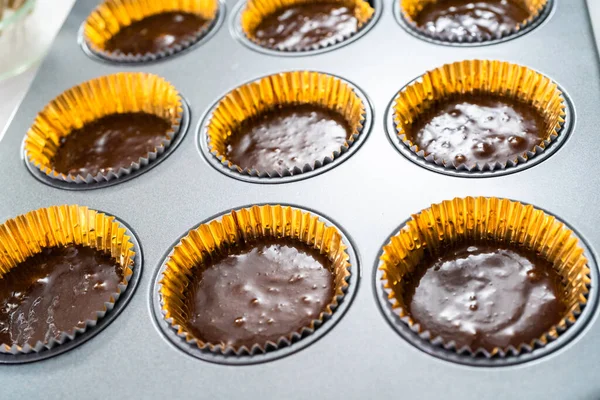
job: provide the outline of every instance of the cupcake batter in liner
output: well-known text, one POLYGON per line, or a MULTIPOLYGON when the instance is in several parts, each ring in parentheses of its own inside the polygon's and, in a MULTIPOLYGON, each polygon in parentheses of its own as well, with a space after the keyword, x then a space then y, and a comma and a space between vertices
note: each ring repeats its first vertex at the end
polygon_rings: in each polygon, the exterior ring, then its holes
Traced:
POLYGON ((498 198, 469 197, 436 204, 412 217, 384 247, 380 260, 381 282, 393 311, 404 324, 422 340, 457 354, 483 358, 517 356, 545 346, 556 339, 575 323, 582 310, 586 306, 591 282, 588 262, 577 238, 562 222, 529 205, 498 198), (531 298, 520 305, 513 302, 521 295, 531 298), (524 324, 513 316, 525 317, 524 324), (540 324, 532 326, 534 319, 540 324))
POLYGON ((363 0, 249 0, 241 15, 241 27, 244 34, 249 40, 260 46, 280 51, 298 52, 322 49, 344 41, 361 30, 374 15, 374 10, 368 2, 363 0))
POLYGON ((134 63, 153 61, 178 53, 188 48, 203 38, 215 24, 219 7, 219 0, 160 0, 145 2, 134 0, 106 0, 89 15, 82 27, 83 40, 90 51, 104 59, 117 62, 134 63))
POLYGON ((201 225, 182 239, 169 256, 159 282, 160 304, 164 318, 183 340, 192 345, 215 354, 237 356, 262 354, 287 346, 311 334, 330 318, 344 298, 351 274, 347 246, 336 227, 327 225, 315 215, 289 206, 266 205, 240 209, 224 215, 219 219, 201 225), (331 276, 327 278, 322 267, 326 264, 331 276), (231 298, 224 304, 217 300, 231 298), (327 290, 329 278, 332 285, 327 290), (278 334, 283 329, 288 332, 278 334))
POLYGON ((541 153, 559 136, 565 121, 565 99, 557 85, 545 76, 526 67, 499 61, 485 60, 469 60, 445 65, 427 73, 401 90, 394 100, 393 117, 397 135, 404 145, 425 161, 450 169, 461 171, 487 171, 502 170, 523 163, 541 153))
POLYGON ((9 280, 1 285, 0 291, 6 295, 3 299, 4 309, 12 311, 0 317, 0 322, 3 326, 3 337, 12 337, 11 341, 0 344, 0 353, 16 355, 42 351, 56 347, 95 327, 99 320, 113 309, 117 300, 126 289, 132 275, 135 255, 134 246, 125 228, 112 217, 81 206, 54 206, 27 213, 0 225, 0 245, 3 255, 0 259, 0 278, 9 280), (118 267, 119 280, 115 282, 110 269, 118 267), (78 323, 65 329, 63 325, 79 319, 78 323), (81 282, 71 274, 83 274, 81 282), (21 309, 25 305, 29 311, 26 315, 21 309), (66 284, 68 288, 60 288, 66 284), (32 295, 41 297, 34 299, 32 295))
POLYGON ((548 0, 428 0, 424 1, 416 0, 398 0, 400 4, 400 12, 402 18, 409 28, 420 35, 437 41, 451 43, 484 43, 509 37, 529 27, 540 19, 548 5, 548 0))
POLYGON ((241 86, 226 95, 215 108, 207 123, 206 132, 209 152, 230 170, 245 175, 266 178, 277 178, 296 175, 312 171, 333 161, 348 149, 361 134, 365 118, 366 106, 351 86, 340 79, 323 73, 304 71, 292 71, 268 76, 241 86))
POLYGON ((183 114, 183 102, 176 89, 163 78, 148 73, 118 73, 94 79, 67 90, 48 104, 37 116, 25 139, 24 147, 27 162, 52 179, 75 184, 101 183, 117 179, 145 167, 166 151, 179 132, 183 114), (131 154, 130 149, 137 149, 140 154, 131 154), (163 125, 163 132, 156 131, 163 125))

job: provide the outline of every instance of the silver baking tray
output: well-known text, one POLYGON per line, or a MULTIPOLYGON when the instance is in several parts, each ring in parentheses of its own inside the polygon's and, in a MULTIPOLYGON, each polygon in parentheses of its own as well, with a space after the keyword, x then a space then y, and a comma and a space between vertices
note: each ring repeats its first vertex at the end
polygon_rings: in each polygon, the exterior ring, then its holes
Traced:
POLYGON ((596 262, 600 241, 600 162, 600 68, 587 6, 584 0, 552 0, 548 14, 538 26, 512 39, 485 46, 448 46, 425 41, 406 31, 398 21, 397 8, 391 0, 373 2, 377 10, 372 27, 354 39, 334 48, 303 55, 289 55, 260 51, 244 42, 237 26, 241 4, 235 0, 223 2, 213 32, 204 40, 183 53, 153 63, 128 65, 109 63, 87 55, 78 41, 79 28, 98 1, 80 0, 74 6, 0 144, 0 217, 2 221, 41 207, 64 204, 80 204, 114 215, 129 227, 137 239, 144 262, 119 309, 84 342, 60 354, 32 357, 17 365, 0 365, 0 399, 122 398, 323 399, 401 398, 406 399, 600 399, 600 325, 596 303, 598 279, 596 262), (407 218, 434 203, 463 196, 498 196, 536 205, 566 222, 583 239, 592 270, 592 289, 584 323, 551 350, 510 363, 466 365, 415 345, 386 318, 388 311, 380 305, 381 292, 376 272, 381 247, 407 218), (155 279, 169 250, 186 231, 229 210, 264 203, 288 204, 313 211, 342 229, 355 252, 356 265, 352 293, 339 316, 328 322, 331 326, 307 345, 301 340, 279 355, 241 366, 196 357, 170 338, 155 310, 155 279), (423 167, 401 151, 389 131, 389 106, 398 90, 427 70, 455 61, 478 58, 505 60, 530 67, 550 77, 564 90, 569 106, 567 131, 552 155, 531 166, 508 173, 474 177, 443 174, 423 167), (294 70, 311 70, 334 74, 354 84, 368 98, 370 126, 359 146, 335 166, 299 179, 273 184, 231 178, 205 157, 200 134, 207 115, 218 99, 238 85, 272 73, 294 70), (143 71, 158 74, 173 83, 189 104, 189 126, 176 147, 160 163, 129 180, 84 191, 52 186, 26 168, 22 150, 24 136, 39 110, 65 89, 89 79, 121 71, 143 71))

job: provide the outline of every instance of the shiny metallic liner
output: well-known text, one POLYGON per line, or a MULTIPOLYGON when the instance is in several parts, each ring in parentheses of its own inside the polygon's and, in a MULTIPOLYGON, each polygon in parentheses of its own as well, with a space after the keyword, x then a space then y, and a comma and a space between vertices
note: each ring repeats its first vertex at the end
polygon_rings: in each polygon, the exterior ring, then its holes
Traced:
POLYGON ((590 283, 590 270, 583 249, 574 233, 554 217, 532 206, 505 199, 480 197, 466 197, 435 204, 413 216, 404 226, 383 248, 378 269, 382 272, 381 282, 393 311, 421 340, 455 353, 488 358, 514 356, 530 352, 555 340, 574 323, 587 303, 590 283), (481 348, 457 348, 450 338, 436 336, 424 329, 412 318, 404 303, 404 277, 414 271, 427 256, 438 254, 445 249, 469 242, 478 243, 497 243, 533 251, 550 262, 561 277, 565 292, 563 300, 567 308, 560 322, 539 337, 519 345, 489 350, 481 348))

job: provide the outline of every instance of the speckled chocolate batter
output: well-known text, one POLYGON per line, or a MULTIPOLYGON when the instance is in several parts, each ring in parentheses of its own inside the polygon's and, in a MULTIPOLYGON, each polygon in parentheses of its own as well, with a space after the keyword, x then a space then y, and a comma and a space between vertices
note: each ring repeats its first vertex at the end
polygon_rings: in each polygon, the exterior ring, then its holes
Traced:
POLYGON ((463 0, 444 0, 430 3, 421 10, 415 18, 415 24, 433 35, 444 38, 454 37, 459 38, 470 38, 481 39, 487 37, 498 37, 501 33, 510 31, 530 17, 529 10, 518 0, 487 0, 483 1, 463 0))
POLYGON ((142 113, 126 113, 124 114, 112 114, 89 123, 61 139, 61 144, 52 161, 53 168, 57 171, 66 174, 87 176, 88 173, 94 176, 100 172, 105 174, 110 170, 117 171, 121 168, 129 168, 132 163, 147 155, 161 145, 171 127, 169 122, 152 114, 142 113))
POLYGON ((468 346, 472 349, 482 348, 490 350, 496 347, 504 348, 510 345, 516 346, 539 337, 553 325, 559 322, 566 310, 562 298, 563 289, 559 274, 552 268, 552 264, 534 253, 522 249, 490 245, 466 245, 447 252, 440 257, 423 263, 416 275, 407 279, 405 298, 409 313, 424 329, 442 337, 446 342, 455 341, 457 348, 468 346))
POLYGON ((105 50, 111 52, 120 52, 124 54, 138 54, 157 53, 168 49, 187 40, 191 40, 208 22, 197 15, 191 13, 179 12, 166 12, 149 16, 133 23, 130 25, 121 29, 111 38, 105 43, 105 50))
POLYGON ((542 115, 531 106, 508 98, 479 95, 464 95, 459 97, 441 101, 417 119, 407 133, 407 137, 422 150, 447 164, 456 165, 465 164, 469 165, 499 162, 504 164, 540 144, 545 133, 545 123, 542 115))
POLYGON ((0 279, 0 343, 12 345, 16 344, 22 346, 29 344, 33 346, 39 341, 46 343, 52 338, 58 338, 63 331, 73 332, 74 327, 84 327, 86 320, 97 319, 96 312, 104 309, 104 305, 117 290, 119 284, 123 279, 123 269, 111 256, 91 248, 77 245, 71 245, 64 247, 48 248, 26 260, 12 269, 0 279))
POLYGON ((308 164, 312 166, 315 161, 319 161, 339 150, 351 136, 349 124, 340 114, 330 110, 311 105, 294 105, 268 111, 242 123, 229 139, 226 151, 226 158, 243 169, 255 169, 264 172, 291 170, 295 167, 301 168, 308 164))
POLYGON ((258 26, 255 32, 256 40, 263 46, 285 50, 304 50, 316 45, 327 45, 332 37, 339 38, 347 37, 357 32, 358 28, 358 21, 354 15, 354 10, 338 3, 311 3, 291 6, 278 11, 266 17, 258 26))
POLYGON ((211 343, 220 343, 238 348, 245 345, 249 350, 255 343, 264 346, 268 340, 275 342, 280 338, 309 325, 332 300, 334 291, 333 275, 330 269, 333 264, 316 250, 300 243, 283 240, 258 242, 233 252, 208 267, 191 286, 191 290, 187 295, 190 313, 189 328, 196 337, 211 343))

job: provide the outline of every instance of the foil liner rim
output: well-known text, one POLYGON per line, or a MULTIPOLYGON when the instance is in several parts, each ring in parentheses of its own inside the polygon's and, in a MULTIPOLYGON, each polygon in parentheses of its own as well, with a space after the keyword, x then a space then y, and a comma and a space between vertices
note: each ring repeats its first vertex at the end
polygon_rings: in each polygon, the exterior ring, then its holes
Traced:
MULTIPOLYGON (((309 324, 285 336, 281 336, 276 342, 268 341, 263 344, 256 343, 250 347, 243 345, 236 349, 232 346, 207 342, 200 345, 200 339, 195 337, 180 325, 174 322, 174 318, 166 318, 168 312, 165 308, 165 301, 162 292, 164 275, 167 268, 161 268, 157 276, 158 310, 162 318, 167 324, 170 331, 188 345, 193 346, 201 351, 221 356, 248 357, 270 353, 276 350, 290 346, 304 338, 312 335, 324 324, 334 316, 336 311, 344 302, 350 286, 350 281, 353 277, 351 252, 352 244, 345 237, 337 224, 330 222, 314 211, 283 203, 261 203, 236 208, 229 210, 203 222, 188 231, 178 240, 173 248, 165 258, 163 266, 173 255, 176 247, 182 243, 182 239, 186 237, 193 231, 197 230, 201 226, 215 222, 221 223, 224 217, 230 215, 234 211, 250 210, 256 207, 262 208, 266 206, 271 207, 279 206, 283 209, 297 210, 304 214, 315 217, 317 221, 322 221, 325 227, 333 227, 340 235, 340 241, 343 246, 343 251, 346 256, 346 265, 343 271, 347 273, 343 280, 343 285, 340 289, 340 294, 334 295, 330 302, 321 311, 318 318, 312 320, 309 324), (313 325, 314 329, 309 327, 313 325), (330 313, 327 308, 331 309, 330 313)), ((294 239, 301 243, 305 242, 299 239, 294 239)))
MULTIPOLYGON (((345 79, 333 74, 308 69, 306 70, 291 70, 262 76, 243 83, 228 91, 215 102, 203 124, 203 128, 201 134, 207 145, 207 151, 219 164, 235 174, 254 178, 275 179, 297 176, 317 170, 322 167, 332 163, 348 151, 359 139, 364 134, 369 105, 368 100, 355 85, 345 79), (296 72, 306 72, 321 75, 329 76, 348 86, 361 104, 361 112, 360 119, 355 130, 340 148, 336 150, 330 155, 319 160, 315 160, 312 164, 307 163, 301 167, 297 166, 291 169, 264 171, 259 171, 255 169, 243 168, 228 160, 224 154, 218 154, 207 131, 214 117, 214 113, 218 108, 223 100, 230 94, 241 88, 261 81, 275 75, 284 75, 296 72)), ((298 103, 288 103, 287 105, 292 106, 312 103, 298 103)))
POLYGON ((543 348, 560 339, 562 335, 578 322, 580 315, 588 308, 593 308, 594 305, 589 303, 592 286, 592 269, 590 265, 591 261, 585 254, 586 245, 577 232, 562 220, 549 213, 545 209, 534 206, 528 203, 501 197, 469 196, 465 197, 457 197, 447 201, 452 202, 457 200, 478 199, 494 199, 531 207, 542 212, 544 216, 552 217, 566 230, 570 232, 570 237, 577 238, 577 245, 585 251, 583 256, 586 260, 586 264, 583 268, 585 275, 583 298, 576 305, 567 310, 559 322, 551 326, 540 336, 534 338, 528 342, 521 343, 517 346, 511 345, 501 348, 497 347, 495 352, 491 352, 482 347, 474 349, 466 345, 458 348, 454 339, 446 340, 440 335, 433 335, 430 331, 423 329, 418 321, 411 318, 409 313, 399 303, 394 295, 385 271, 383 258, 387 247, 392 245, 391 240, 407 228, 409 222, 414 221, 415 217, 435 206, 442 205, 446 201, 433 204, 412 215, 405 221, 388 237, 379 251, 375 271, 378 283, 385 297, 385 302, 391 312, 410 332, 421 340, 433 346, 460 356, 465 356, 473 359, 482 358, 489 360, 505 359, 509 357, 518 358, 537 349, 543 348), (556 337, 550 334, 554 328, 557 333, 556 337), (542 339, 546 340, 545 344, 542 339))
MULTIPOLYGON (((168 149, 178 136, 185 132, 181 132, 184 116, 187 111, 185 102, 180 92, 170 82, 158 75, 149 73, 149 76, 164 80, 174 91, 177 97, 177 115, 173 120, 168 131, 158 147, 142 156, 136 161, 132 162, 130 166, 126 168, 121 167, 117 170, 110 168, 105 168, 108 172, 98 172, 95 176, 89 173, 85 176, 78 174, 66 174, 58 171, 54 168, 42 165, 42 162, 35 162, 32 155, 25 145, 24 152, 27 163, 32 166, 50 179, 76 185, 89 185, 89 184, 110 182, 131 174, 144 168, 161 156, 168 149)), ((67 89, 51 100, 46 105, 38 114, 44 112, 47 106, 66 93, 74 89, 93 81, 120 74, 116 73, 93 78, 67 89)), ((145 74, 138 72, 127 72, 124 74, 145 74)), ((26 133, 25 139, 30 134, 26 133)))
POLYGON ((396 107, 400 99, 400 95, 415 84, 422 83, 423 76, 433 71, 449 66, 465 62, 482 61, 490 62, 497 60, 485 59, 469 59, 442 65, 427 71, 409 82, 396 93, 390 105, 390 115, 395 137, 401 144, 419 159, 423 160, 427 163, 438 166, 446 170, 471 173, 476 172, 488 172, 501 171, 519 166, 541 154, 565 131, 568 102, 563 90, 555 81, 544 74, 524 65, 503 61, 501 63, 523 67, 547 79, 556 86, 556 90, 561 104, 558 122, 550 134, 531 149, 517 155, 513 159, 509 159, 504 162, 497 161, 493 162, 478 162, 468 165, 465 163, 456 165, 454 162, 447 162, 442 158, 437 158, 434 153, 427 153, 421 149, 408 138, 406 132, 400 132, 396 118, 396 107))

